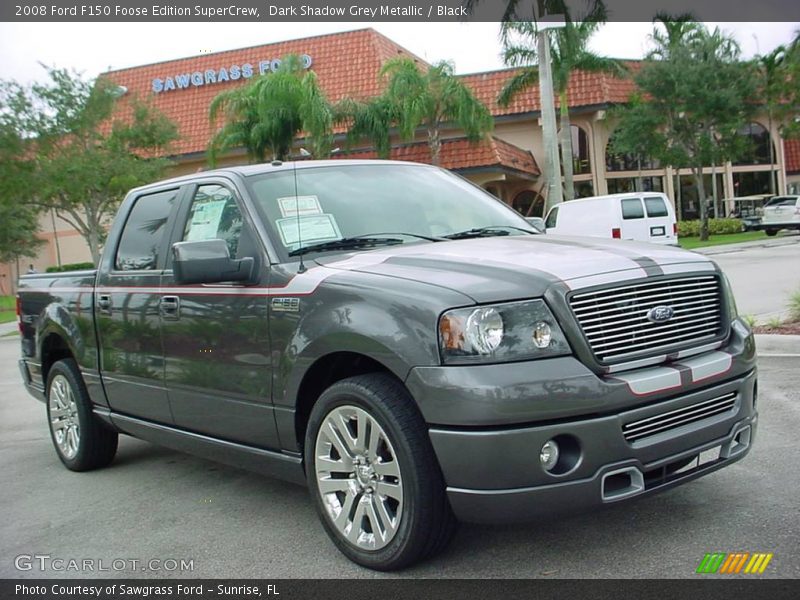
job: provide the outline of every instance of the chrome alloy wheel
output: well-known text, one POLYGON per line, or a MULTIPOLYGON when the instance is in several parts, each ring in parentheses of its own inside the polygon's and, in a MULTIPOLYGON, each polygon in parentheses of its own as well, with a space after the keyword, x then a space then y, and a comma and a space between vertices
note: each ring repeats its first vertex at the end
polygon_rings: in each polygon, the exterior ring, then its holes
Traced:
POLYGON ((50 427, 59 450, 66 459, 71 460, 77 455, 80 441, 80 430, 78 412, 73 392, 67 379, 59 373, 52 380, 49 391, 49 407, 50 427))
POLYGON ((395 451, 385 431, 375 419, 363 409, 349 404, 335 408, 324 417, 317 435, 314 455, 317 484, 323 505, 332 523, 342 536, 359 549, 377 550, 389 544, 397 532, 403 509, 403 489, 400 468, 395 451))

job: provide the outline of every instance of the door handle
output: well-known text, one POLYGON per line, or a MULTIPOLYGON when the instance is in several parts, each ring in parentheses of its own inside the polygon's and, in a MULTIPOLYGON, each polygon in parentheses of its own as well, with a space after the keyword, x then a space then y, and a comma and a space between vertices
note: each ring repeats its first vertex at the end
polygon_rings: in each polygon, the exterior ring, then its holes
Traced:
POLYGON ((166 319, 180 319, 180 298, 177 296, 168 295, 166 296, 162 296, 159 303, 159 309, 162 317, 166 319))
POLYGON ((97 296, 96 302, 99 312, 105 314, 111 314, 112 302, 110 294, 101 294, 97 296))

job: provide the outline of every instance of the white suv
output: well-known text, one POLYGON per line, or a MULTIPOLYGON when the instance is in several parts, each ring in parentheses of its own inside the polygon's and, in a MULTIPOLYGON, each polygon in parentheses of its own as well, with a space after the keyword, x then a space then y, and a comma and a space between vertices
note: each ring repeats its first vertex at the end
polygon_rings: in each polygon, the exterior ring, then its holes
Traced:
POLYGON ((800 230, 800 195, 791 195, 787 196, 777 196, 772 198, 764 205, 763 216, 761 223, 760 228, 764 229, 768 236, 775 236, 780 229, 795 229, 800 230))

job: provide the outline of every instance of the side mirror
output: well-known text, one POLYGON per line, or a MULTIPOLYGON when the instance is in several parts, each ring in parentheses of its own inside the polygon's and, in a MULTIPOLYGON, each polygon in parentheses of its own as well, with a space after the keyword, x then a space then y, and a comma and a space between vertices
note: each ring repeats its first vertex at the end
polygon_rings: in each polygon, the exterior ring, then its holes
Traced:
POLYGON ((173 269, 176 282, 182 284, 233 282, 248 282, 252 280, 255 261, 251 256, 237 260, 231 259, 227 244, 224 240, 218 239, 179 242, 172 245, 173 259, 173 269))

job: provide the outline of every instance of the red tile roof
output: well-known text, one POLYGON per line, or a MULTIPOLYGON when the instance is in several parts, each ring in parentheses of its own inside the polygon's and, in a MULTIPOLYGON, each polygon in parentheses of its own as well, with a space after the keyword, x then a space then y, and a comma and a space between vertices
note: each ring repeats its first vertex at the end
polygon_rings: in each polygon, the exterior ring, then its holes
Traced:
MULTIPOLYGON (((521 69, 504 69, 500 70, 471 74, 462 76, 462 80, 472 89, 474 94, 489 108, 494 116, 500 116, 540 111, 540 99, 538 86, 534 85, 524 92, 516 95, 508 107, 502 107, 497 104, 497 98, 504 85, 521 69)), ((621 79, 605 73, 592 73, 578 70, 571 75, 567 91, 570 108, 626 102, 635 88, 632 79, 621 79)), ((631 69, 637 69, 638 62, 625 62, 631 69)))
MULTIPOLYGON (((152 99, 155 106, 178 125, 180 138, 172 149, 175 155, 204 152, 213 133, 208 117, 208 108, 213 98, 220 92, 243 81, 196 86, 154 94, 151 87, 153 79, 250 63, 256 69, 259 62, 292 54, 308 54, 312 59, 312 67, 328 99, 333 102, 347 96, 363 99, 381 93, 379 71, 384 62, 397 56, 409 56, 424 64, 423 60, 373 29, 361 29, 184 58, 108 72, 104 76, 129 90, 128 98, 135 96, 152 99)), ((463 80, 488 107, 495 116, 539 112, 538 85, 517 96, 508 108, 499 107, 495 101, 503 86, 516 70, 507 69, 461 76, 463 80)), ((633 88, 633 82, 602 74, 578 72, 571 76, 568 94, 571 108, 626 101, 633 88)), ((119 114, 124 118, 131 113, 124 105, 119 114)))
POLYGON ((259 61, 282 57, 288 54, 308 54, 312 59, 312 66, 329 101, 337 101, 347 95, 362 98, 380 94, 379 70, 384 62, 399 55, 422 60, 373 29, 362 29, 353 31, 318 36, 217 53, 201 55, 108 72, 104 76, 128 89, 131 96, 153 99, 154 105, 168 117, 178 124, 180 139, 173 149, 175 154, 204 152, 213 132, 208 117, 208 108, 213 98, 222 91, 243 81, 200 86, 154 94, 151 87, 153 79, 200 71, 250 63, 257 70, 259 61))
POLYGON ((784 141, 785 165, 786 173, 800 173, 800 139, 788 139, 784 141))
MULTIPOLYGON (((461 170, 485 167, 503 168, 531 175, 539 175, 540 171, 531 152, 494 137, 490 137, 480 142, 472 143, 465 138, 459 138, 443 140, 441 149, 440 162, 442 167, 452 170, 461 170)), ((430 164, 430 152, 426 141, 392 147, 391 159, 425 163, 430 164)), ((333 158, 376 158, 375 152, 370 150, 334 154, 333 158)))

